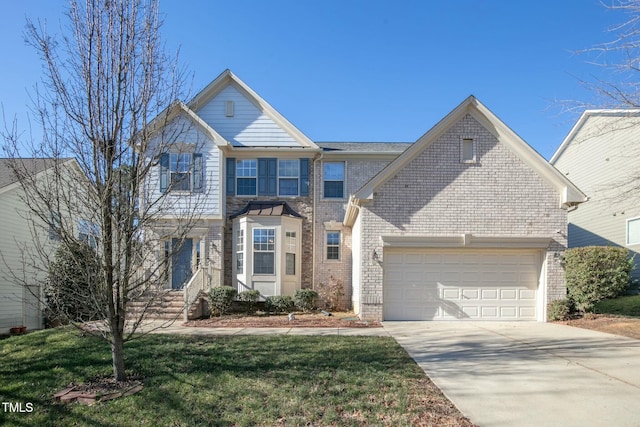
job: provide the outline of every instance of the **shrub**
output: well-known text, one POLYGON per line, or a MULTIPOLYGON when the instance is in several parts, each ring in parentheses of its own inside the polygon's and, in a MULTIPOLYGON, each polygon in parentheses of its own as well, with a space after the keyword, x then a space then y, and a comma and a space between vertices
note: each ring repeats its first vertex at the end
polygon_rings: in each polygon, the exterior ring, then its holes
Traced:
POLYGON ((249 290, 238 293, 238 299, 243 305, 248 313, 255 313, 256 309, 257 303, 261 295, 258 290, 249 290))
POLYGON ((99 262, 95 250, 86 243, 72 241, 60 245, 54 254, 54 260, 50 263, 47 280, 44 290, 47 317, 50 322, 61 321, 88 321, 102 319, 107 306, 105 293, 101 286, 99 262))
POLYGON ((273 313, 284 313, 292 311, 294 307, 294 303, 291 296, 271 296, 266 298, 265 305, 266 311, 273 313))
POLYGON ((295 294, 293 298, 295 306, 300 310, 305 312, 312 310, 315 306, 314 301, 319 296, 317 292, 311 289, 300 289, 295 292, 295 294))
POLYGON ((547 307, 547 317, 549 321, 560 321, 567 320, 572 310, 571 300, 567 298, 564 299, 554 300, 549 303, 547 307))
POLYGON ((564 257, 568 295, 579 311, 584 313, 592 310, 595 303, 604 299, 615 298, 625 291, 630 281, 630 275, 633 265, 633 260, 628 257, 628 250, 624 248, 597 246, 574 248, 566 251, 564 257))
POLYGON ((318 292, 323 304, 326 309, 330 310, 334 310, 340 307, 341 299, 344 295, 344 287, 342 281, 331 276, 328 283, 320 283, 318 288, 318 292))
POLYGON ((235 288, 228 286, 213 287, 208 295, 209 306, 211 312, 211 316, 220 316, 228 312, 232 305, 234 299, 237 294, 237 290, 235 288))

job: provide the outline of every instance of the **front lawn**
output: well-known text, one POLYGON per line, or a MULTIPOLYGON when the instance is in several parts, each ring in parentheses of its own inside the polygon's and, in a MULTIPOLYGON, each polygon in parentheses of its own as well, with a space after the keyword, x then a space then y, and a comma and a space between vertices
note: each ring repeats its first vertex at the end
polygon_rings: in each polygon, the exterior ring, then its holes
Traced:
POLYGON ((596 304, 594 309, 595 313, 604 314, 609 314, 633 317, 640 317, 640 295, 634 295, 630 296, 623 296, 613 299, 600 301, 596 304))
POLYGON ((400 346, 392 338, 328 336, 253 336, 208 338, 162 335, 148 335, 129 343, 126 352, 128 370, 144 377, 144 388, 141 393, 92 406, 54 403, 52 395, 71 382, 81 382, 99 375, 111 375, 110 349, 94 337, 83 337, 70 328, 37 332, 0 341, 0 401, 34 405, 32 412, 11 412, 0 410, 0 425, 196 426, 201 425, 225 426, 274 425, 382 425, 397 426, 410 425, 471 426, 430 381, 400 346))

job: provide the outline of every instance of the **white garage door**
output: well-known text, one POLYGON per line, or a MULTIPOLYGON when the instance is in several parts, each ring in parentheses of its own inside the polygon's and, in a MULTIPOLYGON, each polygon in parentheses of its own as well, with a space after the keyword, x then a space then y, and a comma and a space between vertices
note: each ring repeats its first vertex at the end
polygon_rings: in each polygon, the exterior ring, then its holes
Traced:
POLYGON ((537 320, 537 289, 541 263, 539 251, 521 250, 450 250, 384 249, 384 320, 537 320))

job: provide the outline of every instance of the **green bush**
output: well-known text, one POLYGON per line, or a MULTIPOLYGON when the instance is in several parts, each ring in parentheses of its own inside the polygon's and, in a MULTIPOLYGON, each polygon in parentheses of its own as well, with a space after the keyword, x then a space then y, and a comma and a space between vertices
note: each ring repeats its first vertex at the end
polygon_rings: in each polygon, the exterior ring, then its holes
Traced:
POLYGON ((238 299, 242 304, 245 308, 248 313, 255 313, 256 309, 257 303, 261 295, 258 290, 249 290, 238 293, 238 299))
POLYGON ((616 247, 591 246, 589 247, 575 248, 565 251, 564 258, 568 295, 577 309, 583 313, 592 311, 595 303, 604 299, 617 297, 628 287, 630 280, 630 274, 633 267, 633 261, 629 258, 627 249, 616 247))
POLYGON ((311 289, 300 289, 295 292, 293 299, 296 308, 302 311, 306 312, 312 310, 315 306, 315 301, 318 296, 317 292, 311 289))
POLYGON ((85 321, 98 320, 104 318, 107 307, 107 294, 104 290, 100 274, 99 262, 95 249, 83 242, 70 241, 60 245, 55 253, 54 260, 50 263, 47 280, 44 290, 46 306, 46 315, 49 322, 61 321, 65 323, 69 321, 85 321))
POLYGON ((208 295, 208 300, 211 313, 211 316, 220 316, 228 312, 232 305, 234 299, 237 294, 237 290, 235 288, 228 286, 213 287, 208 295))
POLYGON ((266 311, 273 313, 284 313, 293 311, 294 305, 293 300, 291 296, 271 296, 266 298, 265 305, 266 311))
POLYGON ((572 311, 572 307, 571 300, 566 298, 564 299, 554 300, 549 303, 547 307, 547 317, 549 321, 560 321, 567 320, 572 311))

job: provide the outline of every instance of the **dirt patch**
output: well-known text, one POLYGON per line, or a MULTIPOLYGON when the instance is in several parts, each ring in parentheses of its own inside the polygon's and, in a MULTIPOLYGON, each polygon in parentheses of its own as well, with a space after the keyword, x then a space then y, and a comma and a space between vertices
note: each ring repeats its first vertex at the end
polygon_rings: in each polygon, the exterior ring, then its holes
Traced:
POLYGON ((569 320, 557 323, 565 324, 571 326, 599 331, 636 339, 640 339, 640 318, 631 318, 608 315, 594 315, 588 317, 569 320))
POLYGON ((338 313, 332 313, 330 317, 320 313, 294 313, 292 321, 287 314, 279 315, 255 314, 257 315, 235 314, 226 315, 209 319, 193 320, 185 323, 184 325, 189 327, 232 328, 303 328, 378 328, 383 326, 378 322, 369 322, 360 320, 353 313, 343 312, 338 313))

